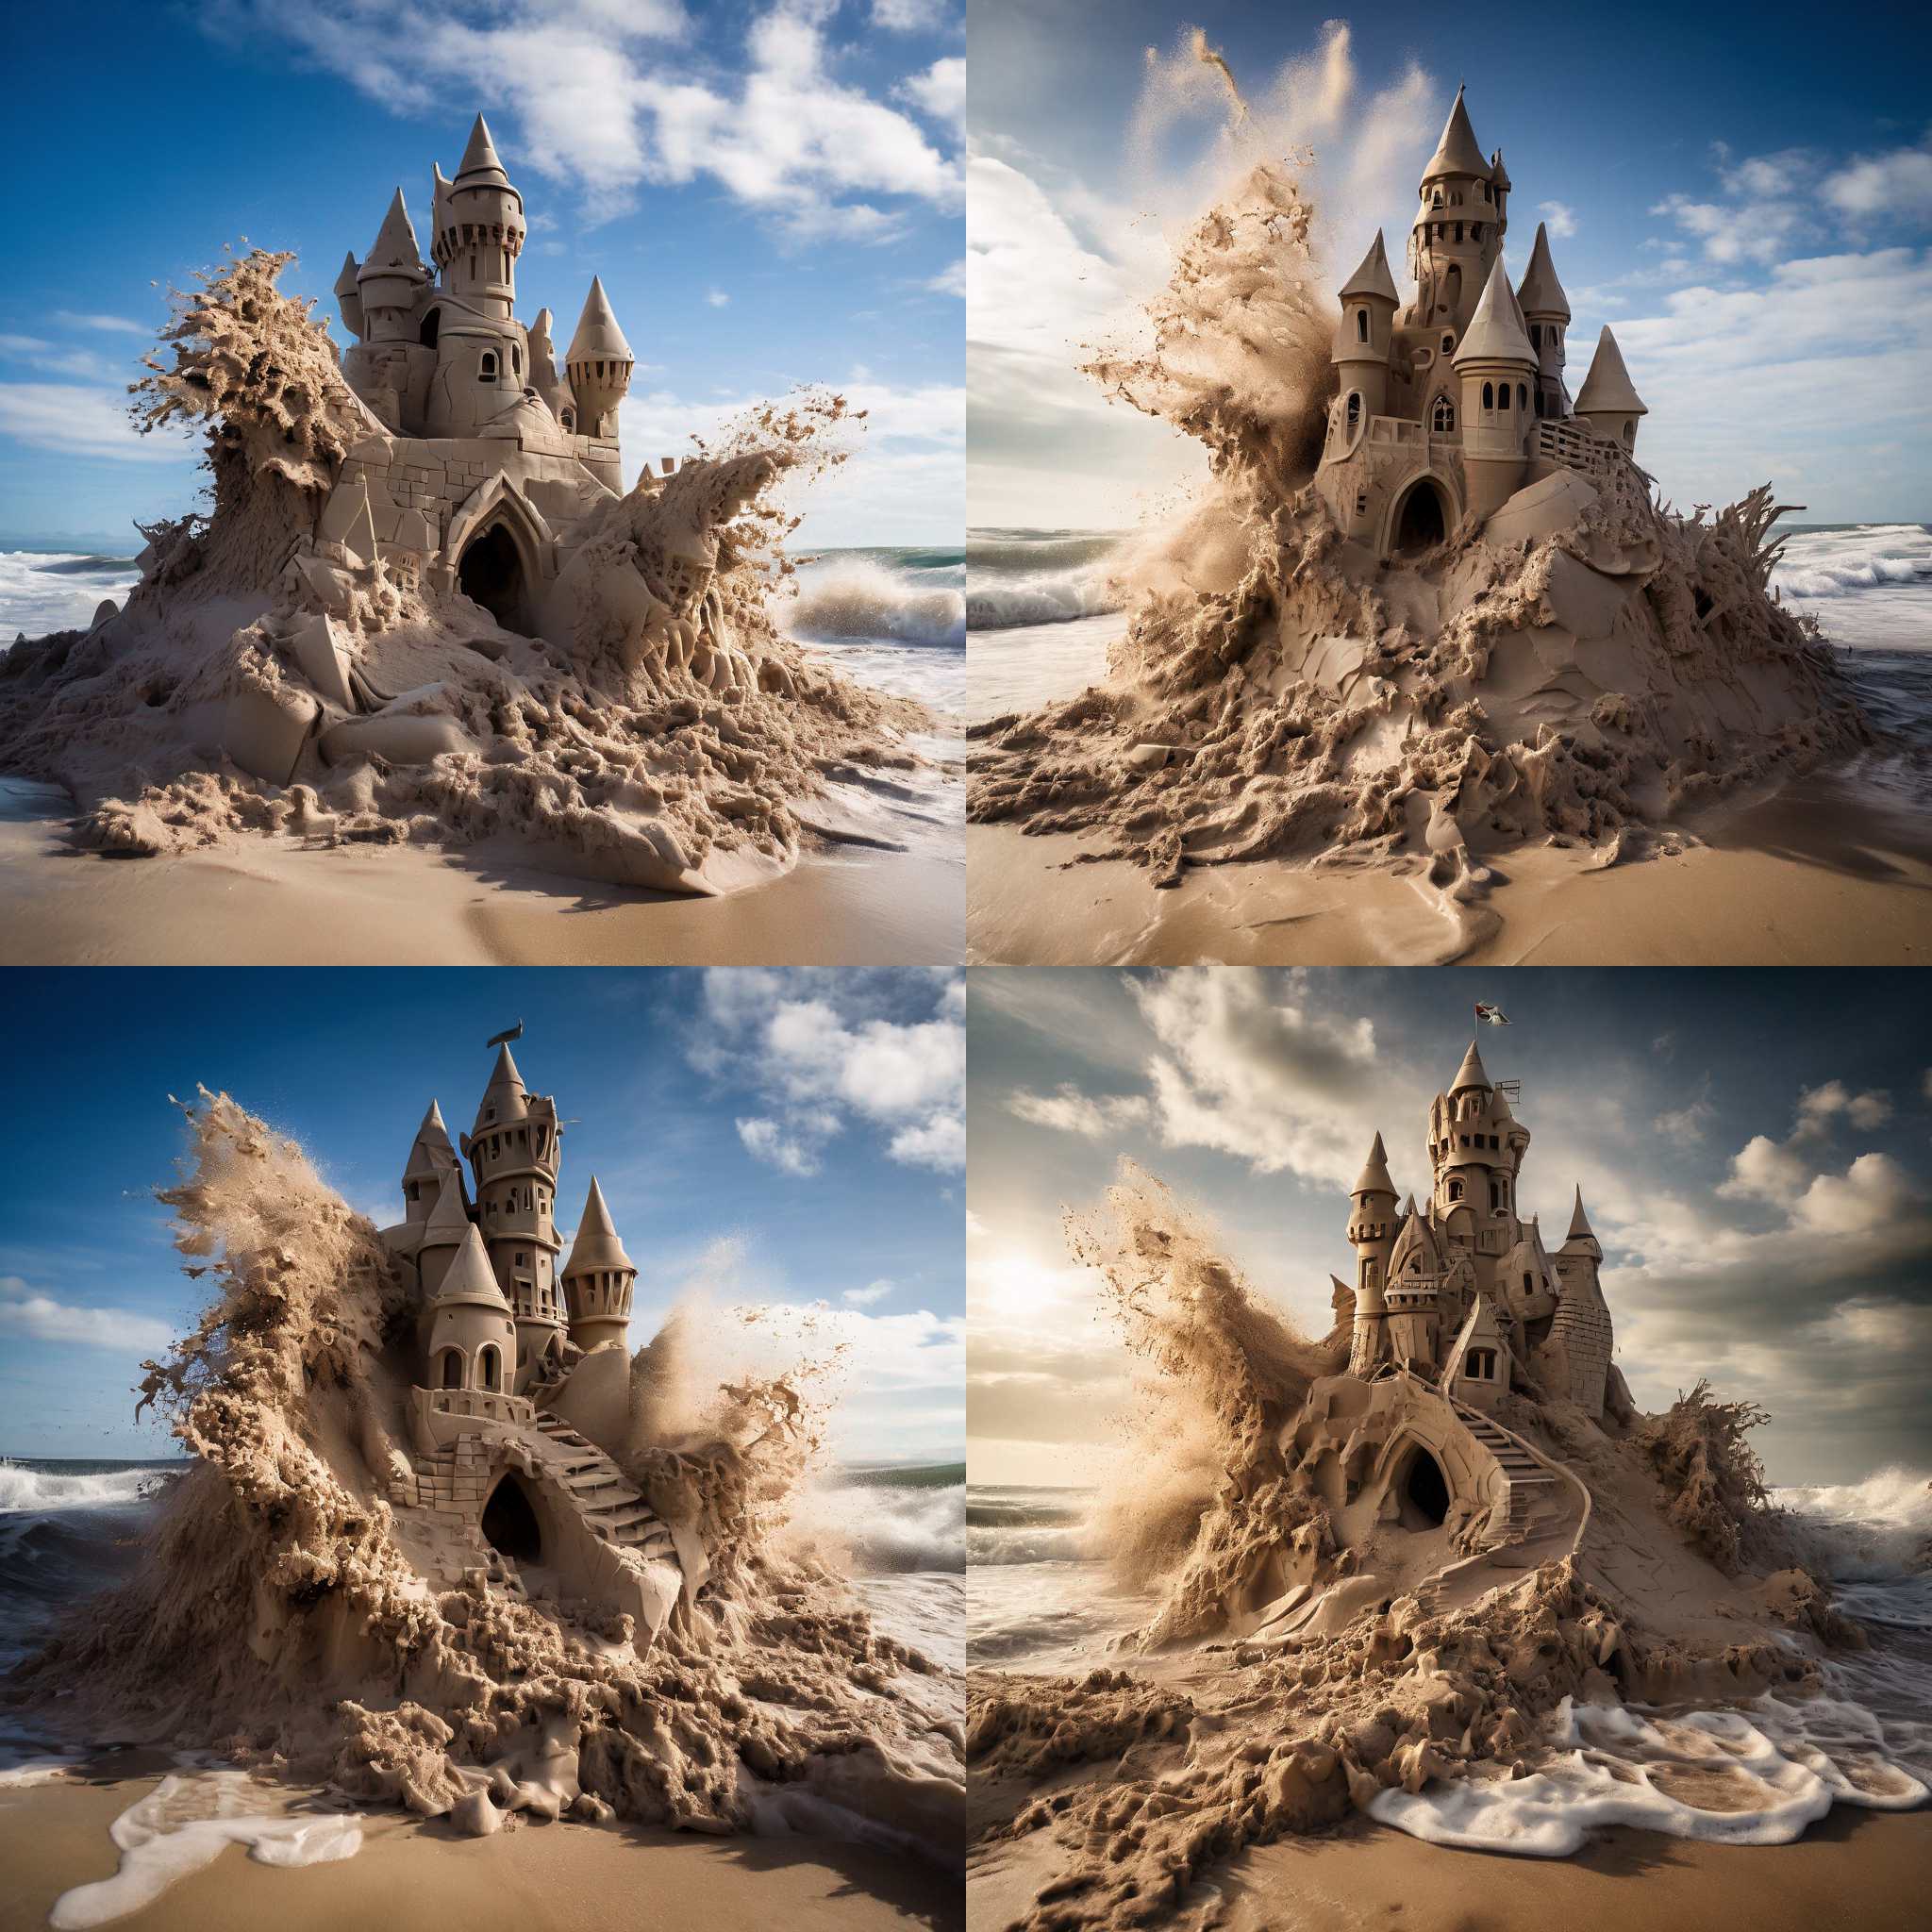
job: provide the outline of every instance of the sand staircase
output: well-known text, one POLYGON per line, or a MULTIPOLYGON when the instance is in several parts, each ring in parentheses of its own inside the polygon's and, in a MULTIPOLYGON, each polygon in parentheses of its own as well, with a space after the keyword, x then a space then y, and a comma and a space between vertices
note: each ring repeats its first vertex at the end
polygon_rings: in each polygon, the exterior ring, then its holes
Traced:
POLYGON ((610 1457, 559 1418, 539 1408, 533 1425, 552 1445, 544 1459, 558 1481, 570 1491, 586 1524, 605 1541, 647 1558, 678 1564, 671 1533, 610 1457))

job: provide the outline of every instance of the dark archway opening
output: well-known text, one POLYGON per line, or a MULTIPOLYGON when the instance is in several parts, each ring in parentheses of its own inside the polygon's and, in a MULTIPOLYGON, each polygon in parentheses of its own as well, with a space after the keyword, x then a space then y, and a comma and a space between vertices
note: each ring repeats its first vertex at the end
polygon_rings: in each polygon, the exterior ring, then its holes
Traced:
POLYGON ((1437 487, 1425 480, 1418 480, 1402 502, 1397 516, 1394 548, 1399 553, 1418 553, 1431 548, 1444 541, 1447 533, 1442 501, 1437 487))
POLYGON ((486 1541, 514 1560, 535 1562, 541 1560, 542 1550, 541 1525, 526 1492, 514 1475, 505 1475, 491 1495, 484 1509, 481 1526, 486 1541))
POLYGON ((440 308, 432 308, 424 318, 419 330, 419 345, 434 348, 438 345, 440 327, 440 308))
POLYGON ((1421 1519, 1410 1526, 1432 1527, 1441 1525, 1446 1518, 1450 1500, 1448 1486, 1440 1465, 1426 1450, 1418 1448, 1410 1460, 1403 1481, 1402 1495, 1405 1518, 1421 1519))
POLYGON ((511 535, 501 524, 494 524, 467 546, 458 564, 458 583, 463 593, 488 610, 504 628, 518 631, 524 630, 525 577, 521 557, 511 535))

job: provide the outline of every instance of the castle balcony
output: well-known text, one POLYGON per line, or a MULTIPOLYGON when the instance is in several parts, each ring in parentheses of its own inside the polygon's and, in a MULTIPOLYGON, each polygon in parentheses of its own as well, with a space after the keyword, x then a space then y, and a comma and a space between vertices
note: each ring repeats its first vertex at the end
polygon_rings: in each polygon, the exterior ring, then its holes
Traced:
POLYGON ((1607 475, 1625 454, 1618 445, 1593 437, 1574 421, 1544 419, 1538 421, 1530 449, 1532 457, 1591 475, 1607 475))
POLYGON ((477 1390, 449 1390, 416 1387, 410 1391, 416 1440, 434 1441, 439 1448, 448 1446, 462 1430, 462 1423, 483 1420, 508 1425, 532 1425, 535 1408, 528 1399, 502 1392, 477 1390))

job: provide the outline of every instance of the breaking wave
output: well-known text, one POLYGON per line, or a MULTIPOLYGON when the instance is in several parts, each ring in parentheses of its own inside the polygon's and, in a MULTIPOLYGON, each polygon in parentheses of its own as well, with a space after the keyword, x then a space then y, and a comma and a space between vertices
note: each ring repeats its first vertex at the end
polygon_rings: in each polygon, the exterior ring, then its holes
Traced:
POLYGON ((968 1561, 974 1568, 1078 1560, 1091 1555, 1085 1503, 1091 1499, 1089 1492, 1061 1490, 987 1489, 975 1486, 966 1508, 968 1561))
POLYGON ((967 550, 966 627, 978 632, 1067 622, 1123 608, 1122 595, 1110 580, 1110 561, 1120 540, 1111 534, 990 528, 970 533, 967 550))
POLYGON ((884 641, 914 645, 964 646, 967 623, 962 564, 958 552, 911 552, 883 550, 832 553, 800 568, 794 600, 778 608, 779 619, 794 636, 812 641, 884 641))
POLYGON ((0 651, 19 633, 33 639, 65 629, 87 628, 98 605, 106 598, 121 601, 141 576, 133 560, 86 553, 45 553, 28 550, 0 550, 0 651))
POLYGON ((1932 589, 1932 526, 1907 524, 1844 525, 1794 531, 1770 581, 1787 596, 1810 599, 1851 595, 1874 589, 1918 586, 1932 589))

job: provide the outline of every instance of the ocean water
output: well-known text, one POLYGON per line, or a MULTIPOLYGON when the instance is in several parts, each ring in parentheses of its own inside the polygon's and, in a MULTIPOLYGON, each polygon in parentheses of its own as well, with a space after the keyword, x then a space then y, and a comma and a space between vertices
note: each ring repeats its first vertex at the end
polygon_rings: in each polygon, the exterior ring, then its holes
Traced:
MULTIPOLYGON (((1553 1717, 1550 1740, 1561 1754, 1538 1775, 1499 1785, 1465 1783, 1376 1800, 1381 1821, 1438 1843, 1534 1856, 1565 1856, 1579 1848, 1591 1829, 1618 1823, 1724 1843, 1787 1843, 1837 1804, 1907 1809, 1932 1797, 1932 1485, 1925 1474, 1890 1468, 1858 1484, 1783 1489, 1773 1493, 1817 1569, 1829 1571, 1837 1602, 1867 1626, 1873 1647, 1828 1660, 1824 1694, 1802 1701, 1765 1696, 1721 1707, 1562 1708, 1553 1717), (1761 1803, 1722 1814, 1685 1805, 1667 1789, 1683 1773, 1743 1770, 1762 1786, 1761 1803)), ((1118 1589, 1099 1555, 1091 1491, 973 1485, 967 1492, 969 1659, 974 1668, 1040 1674, 1084 1672, 1154 1611, 1158 1598, 1118 1589)))
MULTIPOLYGON (((1915 524, 1794 525, 1773 581, 1791 608, 1817 618, 1842 658, 1867 712, 1897 741, 1887 754, 1860 761, 1853 782, 1918 809, 1932 802, 1932 526, 1915 524)), ((1126 619, 1106 589, 1108 563, 1121 538, 1084 530, 976 529, 968 533, 966 618, 973 637, 968 716, 975 721, 1072 696, 1105 674, 1108 644, 1124 631, 1126 619)))

